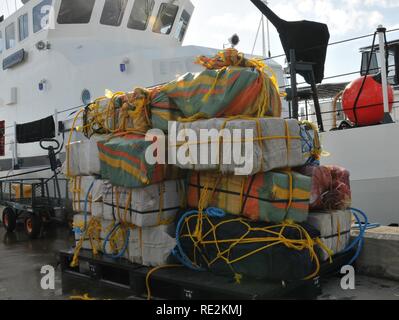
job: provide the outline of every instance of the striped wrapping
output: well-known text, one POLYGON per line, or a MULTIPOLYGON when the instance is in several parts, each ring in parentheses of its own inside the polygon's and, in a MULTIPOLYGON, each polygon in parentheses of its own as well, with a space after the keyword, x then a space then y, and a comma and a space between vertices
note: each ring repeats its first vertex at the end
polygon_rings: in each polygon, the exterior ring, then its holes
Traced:
POLYGON ((166 180, 172 180, 178 177, 179 173, 178 168, 159 164, 151 165, 146 161, 145 154, 147 149, 152 143, 152 141, 145 141, 145 137, 141 135, 128 134, 130 135, 117 136, 108 142, 102 142, 98 143, 101 172, 101 177, 108 180, 112 185, 129 188, 137 188, 153 184, 159 183, 166 180))
POLYGON ((233 67, 227 67, 222 69, 212 70, 206 70, 200 73, 189 73, 176 80, 154 90, 151 95, 151 111, 153 127, 166 131, 168 127, 168 121, 175 121, 179 118, 189 118, 200 115, 210 118, 217 117, 224 117, 240 115, 257 116, 268 116, 281 117, 281 100, 277 89, 268 75, 253 68, 233 67))
POLYGON ((218 174, 204 173, 193 173, 190 178, 188 192, 188 204, 190 207, 197 208, 201 199, 202 208, 215 207, 222 209, 228 213, 238 215, 243 215, 254 221, 262 221, 278 223, 288 220, 300 223, 307 220, 309 208, 309 201, 311 185, 311 178, 292 172, 269 172, 267 173, 261 173, 250 177, 228 176, 223 176, 218 174), (215 188, 215 192, 211 191, 215 188))

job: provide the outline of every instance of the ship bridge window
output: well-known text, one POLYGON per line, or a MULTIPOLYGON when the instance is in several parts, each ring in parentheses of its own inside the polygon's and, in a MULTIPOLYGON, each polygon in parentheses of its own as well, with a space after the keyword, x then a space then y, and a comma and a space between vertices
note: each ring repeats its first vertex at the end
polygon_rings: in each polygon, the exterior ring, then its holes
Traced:
POLYGON ((167 35, 171 33, 173 26, 175 20, 179 9, 179 7, 175 5, 168 3, 162 3, 155 23, 153 28, 153 32, 167 35))
POLYGON ((397 85, 397 78, 395 60, 395 52, 393 51, 388 51, 388 82, 392 85, 397 85))
POLYGON ((89 23, 94 8, 95 0, 62 0, 62 1, 57 21, 60 24, 82 24, 89 23))
POLYGON ((36 33, 48 27, 50 19, 49 18, 49 17, 52 10, 51 4, 52 6, 52 0, 44 0, 34 7, 32 12, 33 14, 33 32, 36 33))
POLYGON ((186 10, 183 10, 179 23, 177 27, 176 33, 176 37, 181 43, 184 39, 184 37, 186 33, 191 16, 190 15, 186 10))
POLYGON ((153 0, 135 0, 134 4, 128 23, 128 28, 139 30, 146 30, 150 18, 154 7, 155 1, 153 0))
POLYGON ((19 33, 19 41, 21 41, 27 38, 29 34, 28 19, 28 14, 23 14, 25 15, 21 15, 18 19, 19 33))
POLYGON ((105 25, 114 26, 120 26, 123 18, 127 3, 127 0, 106 0, 103 11, 101 16, 100 23, 105 25))
POLYGON ((15 23, 11 23, 13 24, 8 25, 5 30, 6 45, 6 49, 10 49, 14 47, 16 42, 15 27, 15 23))

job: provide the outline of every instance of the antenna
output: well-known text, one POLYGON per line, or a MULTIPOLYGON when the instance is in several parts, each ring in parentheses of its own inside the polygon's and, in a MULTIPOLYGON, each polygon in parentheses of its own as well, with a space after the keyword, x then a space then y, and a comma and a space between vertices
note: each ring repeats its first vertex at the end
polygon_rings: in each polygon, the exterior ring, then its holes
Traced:
POLYGON ((8 0, 6 0, 6 3, 8 15, 10 15, 9 4, 8 5, 8 0))
MULTIPOLYGON (((268 19, 266 18, 267 37, 268 47, 268 56, 270 59, 272 55, 271 54, 271 47, 270 30, 270 24, 268 19)), ((266 5, 267 5, 270 3, 266 0, 266 5)))
MULTIPOLYGON (((258 27, 254 43, 251 54, 252 56, 254 53, 255 49, 261 29, 262 29, 262 53, 263 57, 267 57, 265 56, 271 57, 271 44, 270 35, 269 20, 266 16, 266 33, 265 30, 265 17, 263 13, 262 12, 260 21, 258 27), (266 37, 267 39, 267 50, 266 47, 266 37)), ((268 1, 262 1, 267 5, 268 5, 268 1)))

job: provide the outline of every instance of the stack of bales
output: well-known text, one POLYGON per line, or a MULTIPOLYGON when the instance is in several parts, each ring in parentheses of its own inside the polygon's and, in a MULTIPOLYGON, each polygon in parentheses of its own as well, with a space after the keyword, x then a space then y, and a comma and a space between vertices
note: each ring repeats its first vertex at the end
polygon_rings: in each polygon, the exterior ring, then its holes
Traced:
MULTIPOLYGON (((176 234, 177 245, 174 255, 187 267, 197 270, 208 270, 225 275, 233 274, 238 280, 244 277, 278 280, 293 280, 315 275, 320 268, 318 251, 328 250, 319 238, 321 233, 315 228, 307 224, 312 183, 310 178, 291 169, 319 160, 321 153, 317 129, 310 123, 282 119, 278 86, 266 70, 266 66, 255 60, 248 60, 233 50, 228 50, 211 59, 202 57, 198 60, 214 75, 211 81, 205 78, 203 82, 186 76, 171 84, 155 98, 155 105, 160 100, 159 110, 178 110, 184 115, 173 128, 182 139, 169 146, 173 154, 187 154, 186 158, 175 158, 178 168, 189 170, 187 193, 188 212, 179 218, 176 234), (219 133, 209 139, 185 142, 186 135, 200 137, 203 130, 213 130, 219 133), (230 90, 228 76, 237 73, 246 87, 237 92, 237 84, 230 90), (252 73, 253 82, 243 79, 247 73, 252 73), (252 133, 247 137, 246 131, 252 133), (236 160, 242 158, 242 162, 236 160)), ((164 118, 174 118, 174 112, 164 118)))
POLYGON ((76 259, 80 249, 89 249, 116 258, 126 258, 132 262, 148 266, 161 266, 167 263, 171 254, 187 267, 197 270, 208 270, 225 275, 234 275, 239 282, 243 277, 279 280, 294 280, 316 275, 320 265, 319 260, 324 260, 345 247, 349 238, 346 232, 350 225, 350 213, 338 210, 348 206, 348 199, 339 198, 341 205, 330 205, 337 198, 326 196, 335 180, 337 190, 342 190, 343 177, 336 178, 339 168, 328 168, 332 180, 324 180, 323 191, 313 178, 325 174, 324 167, 315 166, 320 157, 321 151, 317 129, 311 123, 281 119, 281 100, 277 82, 264 64, 257 60, 249 60, 233 49, 228 49, 211 58, 201 57, 197 61, 206 68, 202 73, 188 74, 163 86, 150 89, 136 89, 131 93, 108 93, 106 98, 99 99, 76 115, 67 146, 66 174, 71 178, 71 189, 75 214, 76 259), (167 151, 174 159, 164 159, 173 165, 148 161, 148 152, 157 140, 161 143, 166 140, 164 134, 168 135, 167 151), (188 130, 199 138, 203 129, 214 129, 217 134, 203 141, 186 142, 188 130), (326 213, 309 213, 309 209, 331 209, 326 213), (146 135, 150 129, 159 129, 150 135, 146 135), (234 158, 227 162, 228 154, 234 158))
POLYGON ((166 263, 170 253, 176 244, 174 238, 175 227, 174 223, 176 214, 180 209, 185 196, 185 186, 181 179, 179 171, 162 164, 148 164, 145 159, 145 151, 152 142, 145 141, 145 131, 150 128, 147 124, 144 109, 147 91, 143 89, 139 89, 127 94, 122 93, 110 94, 109 97, 100 99, 77 114, 68 140, 66 161, 64 165, 64 172, 69 177, 72 202, 75 214, 73 223, 76 241, 75 264, 81 249, 93 250, 96 254, 100 252, 114 258, 126 258, 132 262, 150 266, 158 266, 166 263))

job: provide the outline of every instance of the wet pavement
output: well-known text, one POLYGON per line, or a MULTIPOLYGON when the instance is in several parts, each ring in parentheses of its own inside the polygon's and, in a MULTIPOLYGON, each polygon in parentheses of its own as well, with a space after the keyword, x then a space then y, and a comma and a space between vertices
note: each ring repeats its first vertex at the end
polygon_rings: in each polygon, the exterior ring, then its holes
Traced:
POLYGON ((58 262, 58 252, 61 250, 70 249, 74 243, 74 238, 69 228, 60 226, 48 226, 39 239, 35 240, 30 240, 25 234, 21 225, 15 233, 6 233, 0 222, 0 300, 68 300, 75 296, 82 296, 85 294, 98 299, 134 299, 127 290, 118 289, 116 290, 109 287, 99 286, 94 285, 91 281, 80 281, 68 276, 63 277, 58 262), (43 275, 41 272, 43 266, 51 266, 55 268, 55 290, 44 290, 41 286, 41 282, 43 275))
MULTIPOLYGON (((29 240, 22 230, 8 235, 0 224, 0 300, 55 300, 68 299, 72 296, 80 296, 87 293, 91 297, 99 299, 135 299, 125 289, 113 289, 107 286, 98 286, 91 281, 77 280, 68 276, 63 278, 57 263, 59 250, 69 249, 74 244, 73 235, 67 227, 54 226, 48 228, 39 240, 29 240), (55 279, 55 290, 42 290, 41 285, 41 267, 50 265, 56 268, 55 279)), ((323 284, 323 293, 320 299, 325 300, 356 300, 361 299, 372 300, 376 299, 393 300, 399 300, 399 282, 371 278, 363 276, 356 276, 356 290, 345 291, 341 289, 339 278, 332 278, 323 284)))
POLYGON ((42 277, 41 270, 43 266, 50 265, 57 268, 57 251, 70 247, 73 240, 71 233, 68 229, 59 227, 47 228, 41 239, 33 240, 29 240, 23 231, 19 231, 12 233, 6 233, 3 226, 0 226, 0 299, 17 299, 21 300, 34 299, 60 299, 64 298, 62 293, 61 282, 61 274, 58 267, 56 274, 55 284, 56 290, 43 290, 40 285, 42 277))

